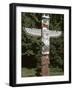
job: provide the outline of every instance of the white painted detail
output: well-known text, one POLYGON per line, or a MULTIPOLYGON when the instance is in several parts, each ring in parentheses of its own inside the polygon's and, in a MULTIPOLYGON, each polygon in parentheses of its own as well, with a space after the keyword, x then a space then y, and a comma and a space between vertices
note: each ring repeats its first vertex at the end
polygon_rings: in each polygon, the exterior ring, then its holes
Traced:
POLYGON ((41 36, 41 29, 31 28, 24 28, 24 29, 28 34, 36 36, 41 36))
POLYGON ((44 31, 42 33, 43 35, 42 36, 46 38, 55 37, 56 37, 60 36, 62 32, 60 31, 54 31, 48 30, 45 28, 42 30, 43 29, 30 28, 26 28, 24 29, 28 34, 36 36, 41 36, 41 30, 44 31))
POLYGON ((53 37, 58 37, 63 33, 60 31, 56 31, 55 29, 55 31, 44 29, 43 28, 42 32, 45 38, 46 37, 50 37, 48 38, 53 37))
POLYGON ((49 19, 50 18, 49 15, 47 15, 43 14, 42 17, 43 18, 49 19))
POLYGON ((45 52, 42 52, 42 54, 45 54, 43 55, 48 54, 49 54, 49 51, 45 52))

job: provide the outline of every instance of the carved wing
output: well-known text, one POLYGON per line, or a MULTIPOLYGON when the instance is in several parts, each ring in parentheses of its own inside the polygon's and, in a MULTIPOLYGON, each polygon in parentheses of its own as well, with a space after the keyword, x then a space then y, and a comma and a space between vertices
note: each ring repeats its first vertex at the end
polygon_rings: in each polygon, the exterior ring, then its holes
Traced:
POLYGON ((24 28, 25 32, 31 35, 36 36, 41 36, 41 29, 31 28, 24 28))
POLYGON ((62 31, 49 31, 49 36, 52 37, 59 37, 62 33, 62 31))

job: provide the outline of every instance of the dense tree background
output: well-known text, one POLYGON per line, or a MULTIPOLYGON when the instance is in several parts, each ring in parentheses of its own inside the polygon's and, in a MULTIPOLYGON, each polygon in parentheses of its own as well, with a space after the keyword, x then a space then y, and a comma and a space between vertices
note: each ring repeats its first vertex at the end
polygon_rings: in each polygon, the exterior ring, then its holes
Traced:
MULTIPOLYGON (((24 57, 26 57, 26 59, 30 61, 27 61, 31 63, 32 61, 32 65, 30 66, 29 66, 29 64, 27 62, 28 66, 29 67, 31 67, 31 66, 36 67, 36 64, 37 60, 40 61, 41 53, 41 49, 43 44, 41 40, 41 37, 36 37, 26 34, 27 33, 23 31, 23 27, 34 28, 40 28, 41 30, 41 24, 42 14, 36 13, 22 13, 22 65, 23 67, 26 66, 25 64, 26 60, 24 60, 24 57), (31 58, 31 59, 28 58, 32 57, 31 58)), ((62 35, 58 38, 50 38, 50 60, 51 64, 50 62, 50 67, 53 67, 60 68, 63 72, 64 68, 64 15, 62 14, 49 14, 50 16, 50 25, 49 29, 52 30, 62 31, 62 35)))
POLYGON ((26 33, 23 28, 27 27, 30 28, 41 28, 41 14, 37 14, 27 13, 22 13, 22 66, 25 67, 26 66, 28 68, 32 68, 38 66, 36 65, 38 61, 40 64, 41 53, 42 49, 41 51, 42 47, 43 44, 41 40, 41 36, 39 37, 35 36, 35 37, 31 35, 26 34, 26 33))
POLYGON ((50 17, 51 17, 50 20, 50 29, 53 30, 62 31, 62 35, 58 38, 51 38, 50 41, 50 56, 51 66, 53 67, 62 68, 60 69, 64 70, 64 15, 59 14, 61 15, 53 14, 51 14, 50 17))

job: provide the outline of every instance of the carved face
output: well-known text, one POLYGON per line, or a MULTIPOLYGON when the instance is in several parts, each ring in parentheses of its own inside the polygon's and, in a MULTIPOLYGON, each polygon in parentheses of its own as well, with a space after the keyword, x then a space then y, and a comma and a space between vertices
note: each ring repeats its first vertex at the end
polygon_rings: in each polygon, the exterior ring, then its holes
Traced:
POLYGON ((43 19, 43 24, 47 23, 47 19, 43 19))
POLYGON ((49 20, 47 19, 43 19, 42 22, 42 26, 48 28, 49 28, 49 20))

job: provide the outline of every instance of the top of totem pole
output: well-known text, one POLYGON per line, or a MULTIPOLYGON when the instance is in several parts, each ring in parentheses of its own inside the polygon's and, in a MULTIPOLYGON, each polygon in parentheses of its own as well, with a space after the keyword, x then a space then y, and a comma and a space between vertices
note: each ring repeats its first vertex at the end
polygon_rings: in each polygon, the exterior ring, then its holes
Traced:
POLYGON ((49 15, 44 14, 43 13, 42 18, 46 19, 49 19, 51 17, 49 15))

